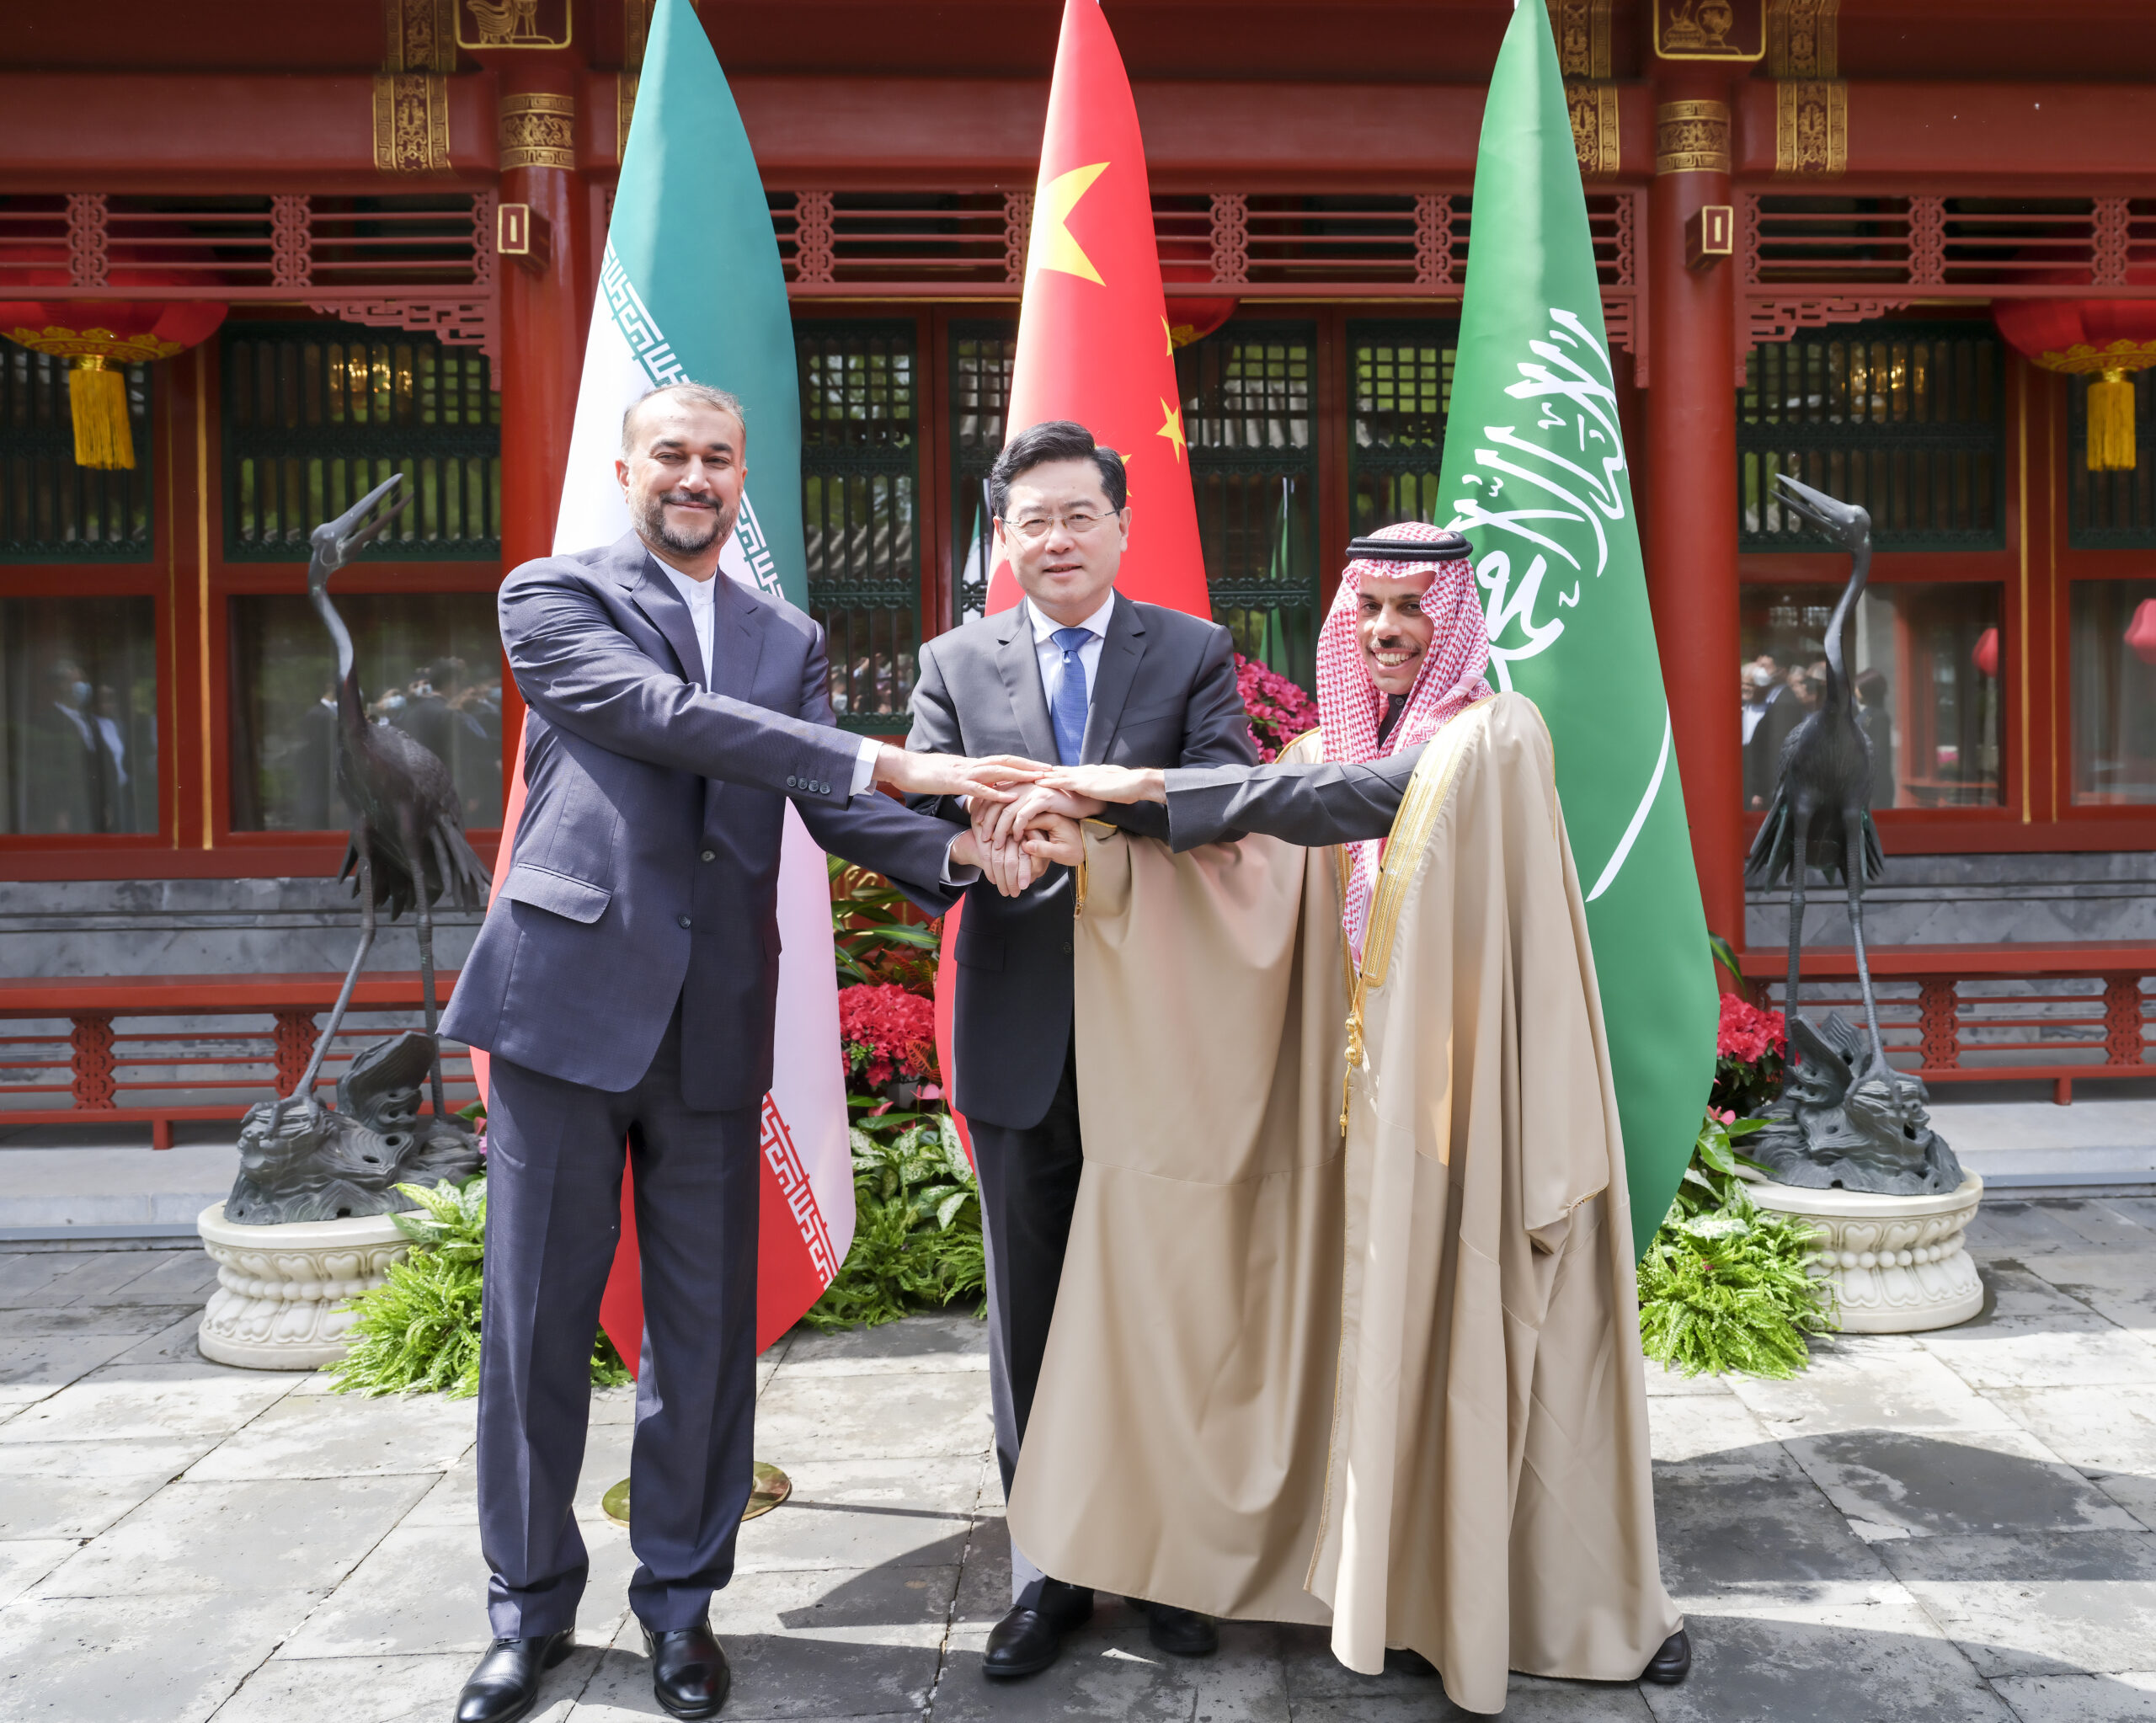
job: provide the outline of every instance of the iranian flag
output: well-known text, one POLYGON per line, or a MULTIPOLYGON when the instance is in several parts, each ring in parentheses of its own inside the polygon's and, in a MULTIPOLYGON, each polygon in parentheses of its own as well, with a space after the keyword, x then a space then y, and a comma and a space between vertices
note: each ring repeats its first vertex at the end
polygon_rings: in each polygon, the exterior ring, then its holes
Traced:
POLYGON ((1545 0, 1518 0, 1499 52, 1485 109, 1473 194, 1477 218, 1466 282, 1438 496, 1473 546, 1492 645, 1491 681, 1534 700, 1554 739, 1558 789, 1582 881, 1622 1123, 1636 1244, 1645 1250, 1689 1160, 1714 1070, 1718 1005, 1629 481, 1582 186, 1545 0))
MULTIPOLYGON (((655 387, 686 379, 728 389, 742 401, 748 419, 752 485, 722 560, 722 573, 782 601, 805 605, 807 589, 800 477, 800 416, 792 325, 778 248, 754 155, 719 64, 688 0, 658 0, 603 256, 553 547, 558 554, 613 542, 631 529, 613 468, 625 409, 655 387)), ((757 1342, 762 1350, 789 1329, 831 1283, 851 1245, 855 1219, 825 857, 788 807, 778 891, 782 953, 773 1086, 763 1102, 757 1342)), ((630 1181, 624 1170, 620 1244, 601 1310, 604 1326, 633 1371, 640 1356, 643 1305, 630 1181)), ((525 791, 520 749, 494 878, 504 878, 525 791)))
MULTIPOLYGON (((1098 0, 1066 0, 1044 128, 1006 426, 1006 438, 1047 419, 1075 419, 1126 461, 1132 535, 1115 585, 1123 597, 1211 616, 1140 129, 1126 71, 1098 0)), ((947 915, 937 990, 938 1053, 948 1091, 952 1077, 952 1020, 958 909, 947 915)), ((991 571, 985 611, 995 615, 1023 598, 1006 560, 998 557, 991 571)))

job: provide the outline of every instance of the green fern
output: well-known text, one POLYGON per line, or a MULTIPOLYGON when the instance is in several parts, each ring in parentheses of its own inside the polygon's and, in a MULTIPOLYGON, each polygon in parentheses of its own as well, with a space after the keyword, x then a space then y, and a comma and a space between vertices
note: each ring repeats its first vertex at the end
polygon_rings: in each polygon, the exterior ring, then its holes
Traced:
POLYGON ((977 1184, 949 1115, 885 1114, 873 1121, 878 1129, 857 1124, 851 1133, 857 1210, 855 1240, 839 1275, 803 1320, 826 1331, 893 1320, 924 1304, 941 1307, 985 1291, 985 1260, 977 1184))
POLYGON ((1710 1115, 1705 1121, 1679 1191, 1638 1270, 1641 1342, 1645 1354, 1687 1375, 1737 1373, 1784 1379, 1809 1366, 1806 1336, 1837 1328, 1832 1288, 1808 1270, 1816 1240, 1812 1228, 1798 1219, 1759 1211, 1748 1196, 1732 1141, 1759 1128, 1760 1120, 1742 1120, 1726 1126, 1710 1115))
MULTIPOLYGON (((398 1189, 421 1205, 418 1213, 393 1214, 395 1224, 414 1243, 407 1256, 392 1265, 382 1284, 350 1301, 352 1343, 344 1358, 331 1368, 334 1391, 376 1395, 436 1391, 452 1398, 470 1397, 478 1392, 486 1198, 486 1177, 480 1174, 459 1187, 444 1182, 430 1190, 408 1183, 398 1189)), ((615 1385, 630 1379, 620 1357, 602 1332, 595 1338, 591 1376, 595 1385, 615 1385)))

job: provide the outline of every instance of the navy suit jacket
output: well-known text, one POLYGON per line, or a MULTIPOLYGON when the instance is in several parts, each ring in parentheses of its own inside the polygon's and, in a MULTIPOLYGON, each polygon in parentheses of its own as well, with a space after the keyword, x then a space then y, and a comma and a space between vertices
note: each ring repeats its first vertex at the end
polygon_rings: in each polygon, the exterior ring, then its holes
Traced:
POLYGON ((957 894, 940 885, 952 829, 875 792, 849 799, 859 741, 834 727, 822 629, 799 611, 717 576, 710 690, 692 621, 669 579, 633 534, 607 547, 525 563, 503 584, 498 610, 510 669, 528 707, 524 743, 527 795, 510 862, 442 1022, 444 1033, 531 1069, 604 1091, 632 1088, 646 1073, 678 1000, 682 1011, 684 1100, 698 1110, 755 1107, 770 1086, 780 943, 775 897, 786 803, 791 800, 820 846, 889 876, 931 915, 947 910, 957 894))
MULTIPOLYGON (((1056 866, 1019 897, 1006 899, 984 881, 969 892, 956 942, 958 975, 953 1022, 956 1106, 971 1119, 1026 1129, 1044 1118, 1062 1074, 1073 1018, 1073 894, 1070 870, 1056 866)), ((1203 618, 1118 595, 1093 680, 1082 760, 1141 767, 1254 763, 1256 755, 1237 685, 1232 640, 1225 629, 1203 618)), ((912 704, 911 749, 980 755, 1009 753, 1052 763, 1058 756, 1027 603, 922 643, 912 704)), ((1109 808, 1102 816, 1145 835, 1168 838, 1169 816, 1157 803, 1109 808)), ((969 816, 954 801, 916 797, 915 804, 962 824, 969 816)))

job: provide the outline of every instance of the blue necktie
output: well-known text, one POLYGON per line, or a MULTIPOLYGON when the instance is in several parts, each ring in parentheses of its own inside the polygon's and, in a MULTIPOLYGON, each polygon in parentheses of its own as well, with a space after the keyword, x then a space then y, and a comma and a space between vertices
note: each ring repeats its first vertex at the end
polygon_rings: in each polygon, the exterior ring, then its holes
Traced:
POLYGON ((1093 637, 1091 631, 1081 627, 1056 629, 1051 637, 1061 653, 1060 677, 1051 715, 1061 764, 1081 764, 1088 709, 1088 701, 1084 668, 1079 654, 1081 647, 1093 637))

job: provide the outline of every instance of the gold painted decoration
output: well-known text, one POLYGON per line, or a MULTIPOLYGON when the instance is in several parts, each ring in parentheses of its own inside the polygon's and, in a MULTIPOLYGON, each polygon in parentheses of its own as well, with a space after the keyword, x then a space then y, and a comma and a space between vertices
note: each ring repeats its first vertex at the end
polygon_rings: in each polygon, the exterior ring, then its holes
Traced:
POLYGON ((1656 174, 1693 172, 1727 173, 1731 171, 1730 116, 1726 104, 1716 100, 1685 99, 1657 105, 1656 174))
POLYGON ((623 67, 631 74, 640 72, 648 39, 654 0, 623 0, 623 67))
POLYGON ((1561 74, 1566 78, 1606 79, 1610 77, 1609 0, 1560 0, 1552 8, 1561 74))
POLYGON ((1654 0, 1654 45, 1657 56, 1666 60, 1710 60, 1736 62, 1758 61, 1765 53, 1764 0, 1654 0))
POLYGON ((1620 168, 1619 91, 1613 84, 1576 82, 1566 84, 1571 123, 1582 174, 1591 179, 1615 177, 1620 168))
POLYGON ((547 93, 518 93, 502 97, 499 109, 499 168, 505 172, 515 168, 539 168, 573 170, 576 166, 574 134, 575 103, 572 96, 547 93))
POLYGON ((1767 66, 1769 75, 1776 78, 1834 78, 1838 73, 1838 0, 1767 0, 1767 66))
POLYGON ((395 73, 378 75, 374 80, 373 141, 376 167, 385 173, 438 173, 450 168, 446 77, 438 73, 395 73))
POLYGON ((387 39, 384 68, 387 72, 450 72, 455 71, 456 57, 456 33, 453 0, 383 0, 387 39))
POLYGON ((1783 176, 1829 178, 1842 176, 1847 170, 1848 85, 1840 80, 1790 80, 1778 83, 1775 173, 1783 176))
POLYGON ((571 0, 457 0, 456 41, 460 47, 476 50, 529 49, 558 49, 570 45, 572 28, 571 0))
POLYGON ((636 72, 617 74, 616 109, 616 158, 617 163, 625 154, 635 106, 639 79, 636 72))

